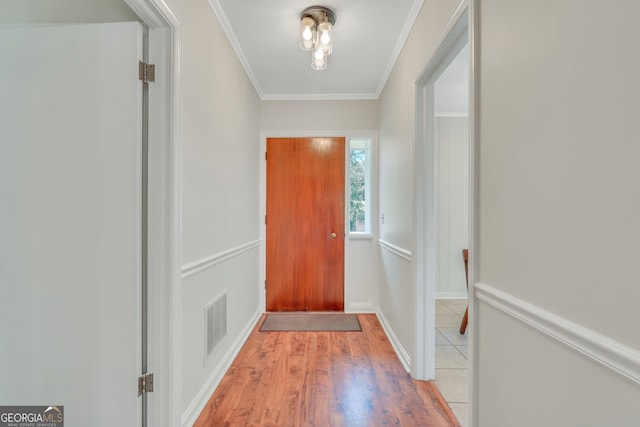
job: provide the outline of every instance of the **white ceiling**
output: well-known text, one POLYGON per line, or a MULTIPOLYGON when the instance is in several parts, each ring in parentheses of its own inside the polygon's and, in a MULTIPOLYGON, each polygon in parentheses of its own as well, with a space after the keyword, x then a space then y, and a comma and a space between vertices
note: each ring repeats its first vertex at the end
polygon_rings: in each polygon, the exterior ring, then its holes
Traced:
MULTIPOLYGON (((330 0, 318 3, 311 0, 209 0, 259 95, 264 100, 323 99, 377 99, 383 88, 424 0, 330 0), (312 5, 328 6, 336 12, 334 53, 330 56, 327 70, 315 71, 310 68, 311 54, 300 50, 298 39, 299 17, 301 11, 312 5)), ((48 0, 28 0, 10 1, 0 0, 0 23, 104 22, 134 20, 136 16, 122 0, 48 0)), ((464 115, 468 110, 468 48, 464 48, 438 79, 436 91, 437 112, 441 115, 464 115)))
POLYGON ((376 99, 383 88, 424 0, 332 0, 316 3, 312 0, 209 0, 261 99, 267 100, 318 99, 376 99), (334 49, 325 71, 311 70, 311 53, 302 51, 299 47, 299 19, 301 11, 312 5, 329 6, 336 14, 336 22, 334 26, 334 49))

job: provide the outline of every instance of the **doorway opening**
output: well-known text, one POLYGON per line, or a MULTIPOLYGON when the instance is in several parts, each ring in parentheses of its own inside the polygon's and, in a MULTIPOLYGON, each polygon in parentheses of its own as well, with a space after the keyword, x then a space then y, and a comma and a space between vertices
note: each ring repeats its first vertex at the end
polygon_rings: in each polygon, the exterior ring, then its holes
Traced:
POLYGON ((463 427, 468 426, 468 378, 469 374, 468 351, 468 337, 466 325, 468 299, 465 266, 465 255, 469 245, 469 46, 467 42, 437 78, 434 83, 434 153, 435 193, 435 254, 436 297, 435 312, 435 380, 443 397, 463 427))
MULTIPOLYGON (((465 298, 467 294, 462 249, 468 249, 472 231, 470 226, 472 189, 470 185, 470 156, 472 145, 469 136, 469 124, 472 120, 471 74, 469 66, 471 57, 469 23, 470 14, 468 6, 464 2, 452 16, 435 51, 416 84, 416 90, 415 193, 415 240, 414 251, 415 266, 414 277, 416 289, 416 362, 413 374, 415 378, 423 380, 436 380, 436 297, 465 298)), ((454 323, 454 319, 458 314, 450 311, 449 321, 453 330, 458 329, 462 316, 454 323)))

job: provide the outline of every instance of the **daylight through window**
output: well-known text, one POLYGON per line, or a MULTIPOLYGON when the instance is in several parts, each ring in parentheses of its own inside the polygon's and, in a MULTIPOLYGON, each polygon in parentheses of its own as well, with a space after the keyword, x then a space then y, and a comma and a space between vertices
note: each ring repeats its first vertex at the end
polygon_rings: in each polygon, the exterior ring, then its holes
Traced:
POLYGON ((350 197, 349 218, 349 231, 352 233, 371 233, 371 228, 370 222, 371 199, 370 195, 371 179, 370 169, 371 163, 371 138, 349 138, 349 174, 350 180, 349 193, 350 197))

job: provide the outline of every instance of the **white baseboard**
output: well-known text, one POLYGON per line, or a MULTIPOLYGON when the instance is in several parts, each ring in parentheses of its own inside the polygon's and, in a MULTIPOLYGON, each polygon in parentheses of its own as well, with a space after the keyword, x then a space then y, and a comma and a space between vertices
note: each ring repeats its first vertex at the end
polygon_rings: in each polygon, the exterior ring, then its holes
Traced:
POLYGON ((476 283, 474 287, 475 297, 479 300, 520 321, 608 369, 637 385, 640 385, 640 351, 548 311, 544 309, 484 283, 476 283))
POLYGON ((260 307, 245 326, 230 348, 220 362, 215 368, 207 381, 183 414, 181 424, 184 427, 191 427, 195 422, 219 384, 259 320, 263 312, 260 307))
POLYGON ((454 292, 440 292, 436 291, 436 299, 464 299, 464 300, 468 299, 468 294, 466 291, 454 292))
POLYGON ((362 313, 360 314, 376 313, 377 309, 374 305, 369 302, 350 302, 345 309, 345 313, 362 313))
POLYGON ((375 312, 387 336, 399 359, 403 366, 407 372, 411 372, 411 358, 403 347, 395 334, 381 311, 379 309, 375 312))

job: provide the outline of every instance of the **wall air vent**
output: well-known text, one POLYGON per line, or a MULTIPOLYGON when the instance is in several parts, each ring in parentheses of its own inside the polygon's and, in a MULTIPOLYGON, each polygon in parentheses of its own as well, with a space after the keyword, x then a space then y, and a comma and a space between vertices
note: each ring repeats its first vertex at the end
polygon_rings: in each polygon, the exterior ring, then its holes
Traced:
POLYGON ((205 363, 216 348, 227 334, 227 314, 226 291, 204 307, 204 311, 205 329, 205 363))

